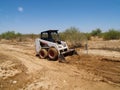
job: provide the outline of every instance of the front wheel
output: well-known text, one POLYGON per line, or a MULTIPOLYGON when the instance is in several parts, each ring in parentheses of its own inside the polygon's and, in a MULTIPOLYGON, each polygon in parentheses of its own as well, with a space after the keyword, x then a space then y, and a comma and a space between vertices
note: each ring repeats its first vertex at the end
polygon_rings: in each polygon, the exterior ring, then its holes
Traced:
POLYGON ((56 60, 58 57, 58 53, 57 49, 53 48, 49 48, 48 53, 48 57, 52 60, 56 60))

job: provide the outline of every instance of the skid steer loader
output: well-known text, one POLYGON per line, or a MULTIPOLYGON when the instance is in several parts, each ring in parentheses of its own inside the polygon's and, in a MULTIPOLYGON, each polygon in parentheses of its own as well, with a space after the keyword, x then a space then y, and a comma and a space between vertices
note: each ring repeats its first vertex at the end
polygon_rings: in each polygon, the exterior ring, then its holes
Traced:
POLYGON ((40 38, 37 38, 35 41, 36 51, 36 55, 43 59, 48 58, 51 60, 57 60, 57 59, 61 61, 61 60, 65 60, 65 59, 64 57, 68 55, 72 55, 72 54, 76 53, 75 49, 69 49, 67 43, 63 41, 61 41, 59 37, 58 30, 49 30, 41 32, 40 38))

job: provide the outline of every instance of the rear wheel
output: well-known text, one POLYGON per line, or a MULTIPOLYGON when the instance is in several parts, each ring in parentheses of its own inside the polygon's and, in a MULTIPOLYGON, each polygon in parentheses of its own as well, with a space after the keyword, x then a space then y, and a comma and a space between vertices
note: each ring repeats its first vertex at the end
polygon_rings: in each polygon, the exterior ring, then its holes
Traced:
POLYGON ((47 50, 45 49, 41 49, 39 53, 39 57, 43 59, 45 59, 47 56, 47 50))
POLYGON ((48 53, 49 58, 52 60, 57 60, 58 56, 58 51, 54 48, 49 48, 48 53))

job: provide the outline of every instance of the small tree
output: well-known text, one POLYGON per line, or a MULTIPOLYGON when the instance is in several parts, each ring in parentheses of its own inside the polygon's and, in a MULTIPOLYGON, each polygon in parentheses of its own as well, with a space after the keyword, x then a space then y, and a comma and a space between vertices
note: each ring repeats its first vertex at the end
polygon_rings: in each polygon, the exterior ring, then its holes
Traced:
POLYGON ((66 29, 64 32, 60 33, 61 37, 63 40, 68 41, 71 47, 78 47, 82 45, 82 42, 86 40, 87 39, 85 35, 78 30, 80 29, 73 27, 66 29))
POLYGON ((99 29, 93 30, 92 29, 91 35, 94 36, 99 36, 101 33, 102 32, 101 29, 97 28, 99 29))

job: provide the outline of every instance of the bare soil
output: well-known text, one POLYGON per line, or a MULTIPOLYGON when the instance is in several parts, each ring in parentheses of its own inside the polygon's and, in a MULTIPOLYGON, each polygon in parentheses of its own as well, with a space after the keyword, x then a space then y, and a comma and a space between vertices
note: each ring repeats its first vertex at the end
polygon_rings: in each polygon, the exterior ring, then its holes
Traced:
POLYGON ((120 40, 111 40, 105 41, 101 40, 97 40, 95 41, 90 41, 88 42, 90 50, 91 49, 99 49, 103 50, 116 51, 120 52, 120 40))
MULTIPOLYGON (((67 56, 66 59, 69 63, 60 63, 57 61, 49 61, 45 59, 41 59, 35 56, 35 51, 34 42, 7 42, 1 41, 0 44, 0 90, 51 90, 105 90, 109 89, 110 90, 120 90, 120 52, 116 51, 102 50, 96 49, 92 49, 88 51, 88 54, 86 54, 86 51, 78 48, 77 51, 79 55, 67 56)), ((94 42, 89 42, 92 43, 94 42)))

